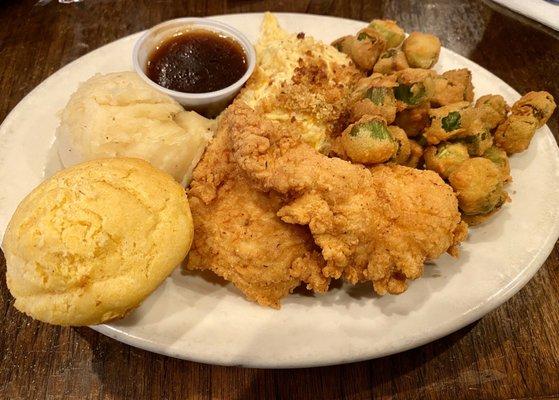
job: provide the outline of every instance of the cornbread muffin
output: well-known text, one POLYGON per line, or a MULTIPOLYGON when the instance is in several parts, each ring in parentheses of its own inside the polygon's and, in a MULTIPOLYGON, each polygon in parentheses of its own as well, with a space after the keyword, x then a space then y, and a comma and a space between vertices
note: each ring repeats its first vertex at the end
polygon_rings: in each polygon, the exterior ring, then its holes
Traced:
POLYGON ((119 158, 90 161, 60 172, 34 189, 20 204, 9 223, 2 246, 7 264, 7 285, 15 300, 15 307, 33 318, 53 324, 66 325, 92 325, 119 318, 140 304, 171 272, 185 257, 191 245, 193 234, 192 218, 184 189, 167 174, 138 159, 119 158))
POLYGON ((192 173, 214 131, 215 121, 207 119, 192 111, 188 113, 172 98, 156 90, 143 81, 135 72, 119 72, 103 75, 96 75, 84 82, 72 96, 61 114, 60 124, 57 130, 57 147, 60 158, 65 168, 93 159, 117 157, 132 157, 146 160, 156 167, 168 173, 184 185, 188 184, 192 173))

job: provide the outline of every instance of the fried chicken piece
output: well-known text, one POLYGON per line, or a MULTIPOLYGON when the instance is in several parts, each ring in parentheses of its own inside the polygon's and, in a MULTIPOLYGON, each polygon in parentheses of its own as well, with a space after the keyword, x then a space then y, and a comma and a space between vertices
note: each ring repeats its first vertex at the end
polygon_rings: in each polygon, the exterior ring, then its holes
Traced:
POLYGON ((370 280, 378 294, 403 292, 407 287, 406 280, 421 277, 425 260, 436 258, 446 251, 453 255, 457 255, 457 245, 466 237, 467 227, 461 220, 457 200, 452 190, 436 173, 399 166, 379 166, 369 169, 335 158, 328 158, 301 141, 298 134, 281 124, 266 120, 245 104, 237 102, 226 111, 222 122, 232 140, 234 158, 239 165, 262 191, 274 190, 286 197, 285 205, 277 213, 284 222, 308 226, 328 265, 322 271, 327 277, 336 278, 342 277, 352 283, 370 280))
POLYGON ((280 300, 303 282, 307 282, 307 287, 317 292, 327 291, 329 279, 322 275, 321 268, 326 264, 318 252, 307 229, 282 222, 276 215, 282 203, 278 195, 263 193, 252 188, 243 173, 230 158, 230 145, 228 137, 220 129, 217 136, 212 142, 194 173, 194 178, 189 193, 190 204, 195 226, 194 240, 187 264, 187 269, 210 270, 235 284, 248 298, 262 305, 279 308, 280 300))

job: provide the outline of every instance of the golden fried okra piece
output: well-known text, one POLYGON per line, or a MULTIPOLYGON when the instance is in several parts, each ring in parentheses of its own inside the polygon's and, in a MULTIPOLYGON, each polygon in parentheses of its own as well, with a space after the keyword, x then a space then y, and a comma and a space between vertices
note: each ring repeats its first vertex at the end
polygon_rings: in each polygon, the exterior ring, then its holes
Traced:
POLYGON ((403 41, 405 37, 405 33, 403 29, 397 25, 396 21, 390 20, 384 20, 374 19, 369 25, 369 27, 375 30, 382 35, 385 40, 387 49, 398 47, 403 41))
POLYGON ((431 99, 432 106, 443 106, 462 101, 472 102, 474 96, 471 72, 467 69, 448 70, 434 79, 435 85, 434 93, 431 99))
POLYGON ((507 200, 508 196, 503 187, 503 181, 501 172, 495 164, 486 158, 477 157, 466 160, 457 166, 457 168, 449 175, 449 182, 456 192, 460 208, 463 214, 470 215, 487 214, 499 207, 507 200))
POLYGON ((403 129, 406 133, 408 137, 415 137, 421 133, 429 124, 429 114, 430 108, 428 103, 424 103, 421 105, 416 107, 404 109, 396 114, 395 124, 403 129))
POLYGON ((432 145, 436 145, 443 141, 458 138, 466 135, 466 129, 473 121, 475 117, 473 111, 468 102, 458 102, 442 107, 430 110, 429 114, 431 123, 424 131, 424 135, 428 143, 432 145))
POLYGON ((385 87, 392 88, 398 85, 396 75, 389 75, 389 76, 378 73, 374 73, 369 76, 358 80, 351 95, 351 100, 354 101, 361 99, 366 91, 371 87, 385 87))
POLYGON ((355 38, 351 43, 349 55, 357 67, 365 71, 371 71, 380 56, 386 50, 386 43, 383 37, 376 30, 369 28, 364 28, 358 32, 355 38))
POLYGON ((335 40, 330 44, 339 51, 347 54, 358 68, 367 71, 372 70, 379 57, 385 50, 386 44, 384 38, 376 31, 370 28, 364 28, 355 36, 345 36, 335 40))
POLYGON ((441 142, 450 140, 454 141, 458 140, 466 146, 470 156, 481 156, 486 149, 492 146, 493 142, 493 138, 490 132, 479 118, 477 110, 469 106, 469 102, 461 102, 430 110, 431 124, 424 132, 424 136, 429 144, 435 145, 441 142))
POLYGON ((431 146, 427 147, 424 153, 425 163, 426 168, 436 172, 446 180, 452 172, 463 162, 469 158, 469 155, 466 146, 460 143, 448 143, 444 142, 437 146, 431 146))
POLYGON ((494 129, 505 120, 509 110, 509 108, 504 99, 501 95, 485 95, 478 99, 475 104, 475 108, 478 113, 478 117, 489 131, 494 129))
POLYGON ((427 69, 431 68, 438 60, 441 48, 441 43, 438 37, 431 34, 417 32, 413 32, 403 41, 402 48, 411 67, 427 69))
POLYGON ((391 48, 381 54, 381 55, 374 67, 373 72, 385 74, 390 74, 394 72, 409 68, 406 57, 402 50, 394 48, 391 48))
POLYGON ((349 56, 350 54, 351 46, 355 37, 352 35, 348 35, 339 38, 333 41, 331 44, 334 47, 339 51, 348 55, 349 56))
POLYGON ((395 140, 387 127, 386 122, 382 117, 374 116, 366 116, 357 122, 350 125, 345 129, 340 138, 340 143, 345 154, 351 161, 364 164, 375 164, 384 162, 389 160, 395 156, 399 147, 398 141, 395 140))
POLYGON ((465 130, 465 133, 461 134, 459 141, 466 145, 468 152, 471 156, 480 156, 489 148, 493 145, 493 138, 489 130, 485 126, 483 122, 476 116, 469 125, 464 126, 465 130))
POLYGON ((420 105, 429 101, 433 94, 434 90, 434 78, 436 75, 434 71, 425 69, 409 68, 395 73, 398 85, 394 89, 394 93, 401 109, 420 105))
POLYGON ((410 142, 404 130, 397 126, 391 125, 393 126, 388 126, 388 130, 398 145, 398 148, 395 155, 390 160, 398 164, 404 164, 410 158, 411 152, 411 147, 410 142))
POLYGON ((510 166, 509 161, 507 155, 505 151, 495 146, 492 146, 483 152, 483 157, 491 161, 498 167, 501 172, 503 181, 508 182, 513 179, 510 174, 510 166))
POLYGON ((528 148, 538 126, 539 121, 534 115, 519 115, 511 114, 504 122, 497 127, 494 138, 495 144, 499 147, 506 151, 507 155, 510 155, 524 151, 528 148))
POLYGON ((396 85, 394 77, 390 77, 379 74, 373 74, 369 77, 363 78, 359 80, 354 91, 351 95, 350 106, 350 122, 354 122, 366 115, 375 115, 383 117, 389 125, 394 121, 396 113, 396 102, 392 88, 396 85))
POLYGON ((417 168, 423 160, 424 148, 415 140, 411 139, 409 140, 410 148, 410 156, 402 165, 412 168, 417 168))
POLYGON ((537 128, 539 128, 546 124, 546 123, 553 113, 556 107, 556 106, 553 96, 549 93, 545 91, 538 91, 540 92, 531 91, 523 96, 512 106, 511 113, 515 115, 533 116, 538 120, 537 128))
POLYGON ((396 104, 393 92, 390 88, 382 87, 371 87, 364 93, 364 98, 356 102, 351 106, 350 113, 350 119, 352 122, 357 120, 366 115, 375 115, 383 117, 388 123, 392 123, 394 121, 396 113, 396 104))

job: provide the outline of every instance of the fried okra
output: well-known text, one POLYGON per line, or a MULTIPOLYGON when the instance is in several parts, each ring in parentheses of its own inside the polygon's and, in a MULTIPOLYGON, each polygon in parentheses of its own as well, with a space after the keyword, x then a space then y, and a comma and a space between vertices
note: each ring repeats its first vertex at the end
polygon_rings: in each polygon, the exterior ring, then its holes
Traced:
POLYGON ((495 144, 499 147, 506 151, 507 155, 510 155, 524 151, 528 148, 538 126, 539 121, 532 115, 519 115, 511 114, 504 122, 497 127, 494 138, 495 144))
POLYGON ((466 129, 472 122, 474 118, 473 111, 468 102, 460 102, 446 106, 430 110, 429 115, 431 123, 425 130, 423 134, 429 144, 436 145, 441 142, 466 136, 466 129))
POLYGON ((478 99, 475 104, 475 108, 478 113, 478 120, 479 118, 488 130, 493 130, 506 119, 509 109, 503 97, 499 95, 485 95, 478 99))
POLYGON ((338 50, 348 55, 359 69, 366 71, 371 71, 381 54, 385 51, 386 45, 385 41, 382 35, 375 30, 370 28, 365 28, 358 32, 356 36, 345 36, 332 42, 332 46, 338 50))
POLYGON ((337 49, 339 51, 348 55, 349 56, 350 55, 351 47, 352 43, 355 38, 353 35, 348 35, 337 39, 330 44, 337 49))
POLYGON ((369 77, 363 78, 358 82, 354 91, 351 96, 350 107, 350 121, 354 122, 366 115, 374 115, 383 117, 389 125, 394 121, 396 113, 396 102, 392 88, 396 85, 394 77, 389 77, 379 74, 374 74, 369 77))
POLYGON ((386 122, 383 118, 376 116, 366 116, 354 124, 349 125, 344 131, 340 138, 340 143, 344 153, 351 161, 364 164, 376 164, 385 162, 396 156, 399 148, 399 142, 394 139, 387 126, 386 122))
POLYGON ((407 60, 402 50, 394 48, 391 48, 381 54, 381 55, 374 67, 373 72, 377 73, 388 74, 409 68, 407 60))
POLYGON ((483 157, 493 162, 500 170, 502 175, 503 181, 507 182, 511 180, 512 178, 510 174, 510 166, 509 161, 507 155, 505 151, 495 146, 492 146, 483 152, 483 157))
POLYGON ((469 106, 469 102, 461 102, 430 110, 431 125, 425 129, 424 136, 429 144, 435 145, 445 141, 458 141, 464 144, 470 156, 481 156, 486 149, 492 146, 493 142, 493 138, 490 132, 478 117, 477 110, 469 106))
POLYGON ((501 172, 497 166, 491 161, 485 158, 475 157, 466 160, 457 166, 457 167, 449 176, 449 182, 456 192, 460 208, 463 214, 468 215, 473 215, 486 214, 493 211, 504 203, 508 197, 507 193, 503 190, 504 185, 501 172))
POLYGON ((378 73, 374 73, 369 76, 358 80, 351 95, 352 101, 358 100, 363 97, 365 91, 372 87, 383 87, 392 88, 398 85, 397 80, 397 76, 393 75, 385 75, 378 73))
POLYGON ((394 74, 396 77, 398 85, 394 89, 395 98, 400 102, 400 108, 403 109, 407 107, 414 107, 429 101, 434 91, 434 78, 436 75, 432 70, 412 68, 408 68, 394 74))
POLYGON ((371 71, 376 63, 381 54, 386 50, 386 43, 382 35, 375 30, 370 28, 364 28, 354 36, 344 36, 332 42, 332 45, 341 52, 347 54, 358 68, 365 71, 371 71))
POLYGON ((396 114, 395 124, 403 129, 406 133, 408 137, 417 137, 429 124, 430 119, 429 114, 430 108, 428 102, 421 105, 416 107, 404 109, 396 114))
POLYGON ((405 33, 403 29, 399 27, 395 21, 389 20, 384 20, 374 19, 369 25, 369 27, 375 30, 382 35, 385 40, 387 49, 398 47, 402 43, 405 38, 405 33))
POLYGON ((386 50, 386 43, 382 35, 375 30, 370 28, 365 28, 357 33, 355 42, 353 42, 350 56, 358 68, 367 71, 371 71, 376 63, 381 54, 386 50))
POLYGON ((524 95, 516 102, 514 104, 510 112, 515 115, 532 116, 536 118, 538 122, 536 127, 539 128, 546 124, 546 123, 553 113, 556 107, 556 106, 553 96, 549 93, 544 91, 536 92, 532 91, 524 95))
POLYGON ((398 164, 405 164, 410 157, 411 153, 411 147, 410 142, 404 130, 397 126, 388 126, 388 130, 396 142, 397 142, 398 148, 395 155, 390 160, 398 164))
POLYGON ((469 125, 465 125, 465 133, 462 134, 459 141, 466 145, 468 152, 471 156, 480 156, 489 148, 493 145, 493 138, 489 130, 485 126, 481 120, 474 118, 469 125))
POLYGON ((424 153, 425 165, 427 169, 437 172, 443 178, 447 179, 452 172, 463 162, 469 158, 468 150, 464 144, 460 143, 443 143, 438 146, 431 146, 427 147, 424 153))
POLYGON ((462 101, 472 102, 474 96, 471 72, 467 69, 458 69, 444 72, 442 75, 438 76, 434 79, 434 93, 431 99, 431 104, 435 106, 443 106, 462 101))
POLYGON ((411 139, 409 140, 410 148, 410 156, 402 165, 412 168, 416 168, 420 167, 423 159, 424 149, 416 140, 411 139))
POLYGON ((417 32, 413 32, 403 41, 402 48, 410 66, 414 68, 420 68, 427 69, 432 67, 438 60, 441 48, 441 43, 438 37, 431 34, 417 32))
POLYGON ((514 103, 511 109, 511 113, 506 120, 499 125, 495 133, 495 141, 496 145, 506 151, 507 155, 518 153, 527 149, 537 129, 545 124, 555 109, 556 106, 553 97, 548 93, 543 91, 541 92, 530 92, 521 97, 518 101, 514 103))

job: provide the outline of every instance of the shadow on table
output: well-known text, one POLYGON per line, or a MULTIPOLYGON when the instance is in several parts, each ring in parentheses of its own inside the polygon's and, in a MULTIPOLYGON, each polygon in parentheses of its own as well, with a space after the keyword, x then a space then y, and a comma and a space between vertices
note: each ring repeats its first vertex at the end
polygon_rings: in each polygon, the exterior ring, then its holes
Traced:
MULTIPOLYGON (((390 398, 396 394, 393 382, 402 382, 417 369, 442 356, 456 345, 475 327, 474 323, 442 339, 409 351, 379 359, 329 367, 277 370, 214 366, 174 359, 131 347, 101 335, 87 328, 74 329, 90 346, 93 354, 92 367, 98 377, 102 391, 110 398, 120 399, 131 398, 152 398, 179 399, 195 397, 226 399, 291 399, 318 398, 322 399, 355 398, 390 398)), ((434 384, 425 380, 425 388, 417 387, 418 381, 410 377, 410 393, 420 394, 434 384)), ((498 347, 497 342, 492 341, 492 346, 498 347)), ((458 375, 462 371, 452 371, 458 375)))

